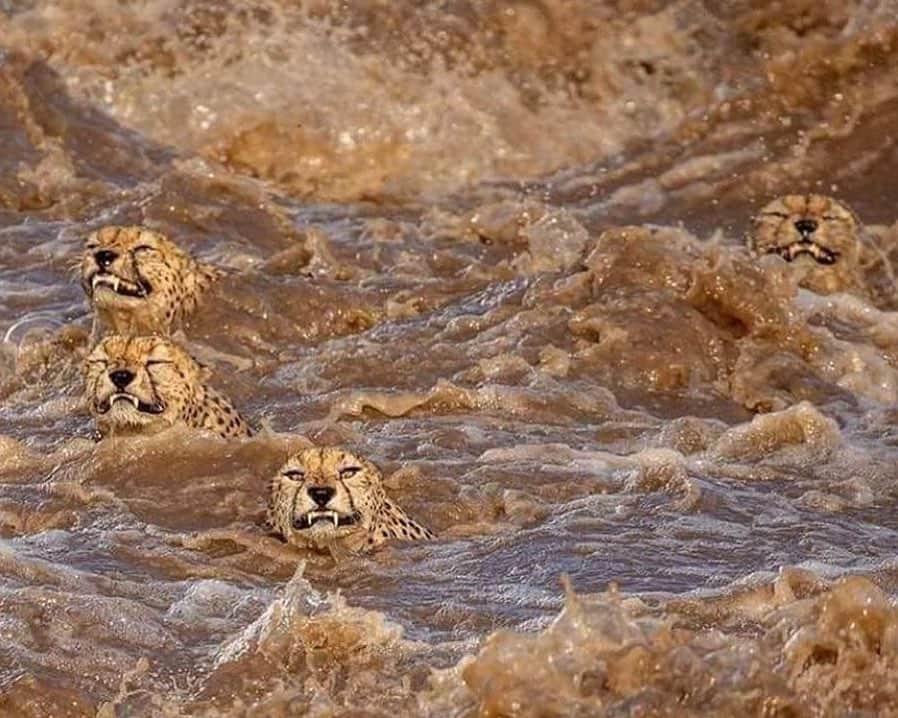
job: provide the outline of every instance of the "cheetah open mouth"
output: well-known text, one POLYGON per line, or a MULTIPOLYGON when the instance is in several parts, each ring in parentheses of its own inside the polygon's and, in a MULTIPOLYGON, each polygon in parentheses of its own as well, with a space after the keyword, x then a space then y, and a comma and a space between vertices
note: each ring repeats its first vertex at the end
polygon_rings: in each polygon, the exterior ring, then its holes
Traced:
POLYGON ((122 278, 110 273, 104 272, 98 272, 90 279, 91 292, 95 293, 98 288, 106 288, 110 289, 117 294, 128 297, 139 298, 144 298, 148 296, 152 290, 151 286, 144 280, 134 282, 122 278))
POLYGON ((835 263, 839 257, 839 253, 828 249, 816 243, 809 239, 802 239, 791 244, 770 249, 767 253, 775 253, 787 261, 791 262, 800 256, 805 255, 812 257, 817 263, 825 265, 831 265, 835 263))
POLYGON ((156 415, 163 413, 166 407, 160 402, 148 403, 131 394, 121 392, 113 394, 105 400, 97 403, 96 404, 97 411, 101 414, 109 412, 114 404, 120 401, 130 403, 138 412, 156 415))
POLYGON ((306 530, 311 528, 321 522, 332 523, 334 528, 349 526, 356 524, 361 517, 357 512, 350 514, 342 515, 335 511, 325 510, 312 510, 293 520, 293 528, 299 530, 306 530))

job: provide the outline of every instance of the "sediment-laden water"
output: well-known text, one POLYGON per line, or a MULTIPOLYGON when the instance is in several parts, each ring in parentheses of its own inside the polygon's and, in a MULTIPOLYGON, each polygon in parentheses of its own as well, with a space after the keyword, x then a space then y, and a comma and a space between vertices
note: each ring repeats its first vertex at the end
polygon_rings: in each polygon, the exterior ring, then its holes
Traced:
POLYGON ((0 514, 0 714, 14 716, 898 716, 898 462, 898 299, 898 5, 882 2, 674 2, 526 0, 519 2, 304 2, 0 0, 0 514), (93 441, 79 375, 92 324, 76 272, 85 235, 109 223, 145 223, 226 272, 177 335, 260 431, 253 439, 226 441, 179 429, 144 439, 93 441), (439 535, 435 542, 391 546, 359 557, 304 554, 265 531, 266 482, 292 451, 310 444, 344 443, 384 467, 389 494, 439 535), (778 194, 830 194, 851 206, 866 227, 865 293, 818 295, 800 287, 793 267, 775 257, 753 258, 743 246, 753 213, 778 194))

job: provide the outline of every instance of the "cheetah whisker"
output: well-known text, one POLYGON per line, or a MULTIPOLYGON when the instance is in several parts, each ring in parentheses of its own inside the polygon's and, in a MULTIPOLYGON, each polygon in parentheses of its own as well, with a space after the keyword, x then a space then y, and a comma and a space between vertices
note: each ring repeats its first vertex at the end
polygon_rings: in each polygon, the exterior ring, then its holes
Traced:
POLYGON ((14 343, 18 344, 24 334, 32 328, 43 326, 54 329, 63 326, 64 322, 52 316, 47 312, 35 312, 19 320, 9 327, 4 336, 2 342, 5 343, 14 343), (17 332, 21 336, 16 337, 17 332))

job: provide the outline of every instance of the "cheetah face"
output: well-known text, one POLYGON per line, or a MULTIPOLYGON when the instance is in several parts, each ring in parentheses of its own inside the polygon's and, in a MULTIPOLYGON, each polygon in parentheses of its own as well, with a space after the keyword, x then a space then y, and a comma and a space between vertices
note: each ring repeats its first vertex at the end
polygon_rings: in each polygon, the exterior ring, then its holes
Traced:
POLYGON ((372 463, 336 447, 305 449, 290 458, 273 480, 269 518, 272 524, 291 544, 321 548, 336 541, 354 536, 366 536, 383 506, 385 496, 382 485, 382 474, 372 463))
POLYGON ((84 372, 89 408, 101 428, 117 433, 135 432, 148 433, 165 428, 175 423, 195 397, 203 378, 203 368, 174 343, 160 337, 124 337, 112 335, 100 342, 86 359, 84 372))
POLYGON ((800 262, 828 266, 838 263, 856 264, 858 259, 860 226, 853 214, 843 205, 827 196, 813 195, 788 195, 775 200, 766 205, 754 219, 753 249, 760 254, 776 254, 789 262, 800 262))
POLYGON ((166 329, 178 318, 193 308, 200 292, 216 275, 215 270, 197 262, 160 233, 138 226, 125 227, 109 226, 92 233, 87 239, 81 261, 81 283, 93 306, 109 317, 114 329, 122 333, 132 333, 135 326, 125 323, 126 316, 142 328, 150 330, 166 329))
POLYGON ((81 265, 82 284, 87 295, 98 304, 136 306, 152 294, 154 287, 150 278, 163 279, 174 271, 163 256, 179 253, 172 243, 157 233, 136 227, 105 227, 91 234, 87 239, 81 265))

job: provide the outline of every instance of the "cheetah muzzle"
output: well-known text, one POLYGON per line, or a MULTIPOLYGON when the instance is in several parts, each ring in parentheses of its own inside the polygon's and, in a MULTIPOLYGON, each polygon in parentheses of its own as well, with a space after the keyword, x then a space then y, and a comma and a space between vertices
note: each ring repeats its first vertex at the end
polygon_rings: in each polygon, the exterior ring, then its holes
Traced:
POLYGON ((293 528, 299 531, 307 530, 315 527, 317 523, 322 522, 328 525, 332 524, 335 529, 341 527, 352 526, 358 523, 361 518, 360 514, 356 512, 341 515, 338 511, 325 510, 321 511, 311 510, 300 516, 294 518, 292 524, 293 528))
POLYGON ((303 450, 290 458, 272 481, 268 515, 269 524, 288 542, 299 547, 321 550, 340 545, 353 551, 369 550, 391 539, 428 539, 434 537, 430 531, 413 520, 385 495, 381 471, 370 462, 337 446, 303 450))
POLYGON ((97 269, 93 274, 87 274, 86 281, 89 287, 88 296, 92 299, 101 291, 108 290, 120 296, 144 299, 152 292, 152 287, 146 280, 140 279, 134 282, 101 269, 97 269))
MULTIPOLYGON (((810 219, 800 219, 793 222, 794 229, 798 234, 798 239, 787 244, 773 245, 766 247, 766 253, 776 253, 787 261, 791 262, 803 255, 809 256, 820 264, 831 265, 835 263, 841 254, 837 251, 826 247, 814 240, 816 231, 819 225, 817 221, 810 219)), ((787 222, 791 219, 788 214, 776 211, 768 211, 761 216, 777 218, 787 222)))
POLYGON ((97 401, 95 405, 98 414, 107 414, 117 402, 126 402, 131 404, 136 411, 147 414, 154 415, 158 415, 164 413, 165 409, 165 405, 158 399, 151 403, 147 403, 135 395, 124 392, 118 392, 113 394, 106 399, 97 401))
POLYGON ((827 265, 831 265, 835 263, 840 255, 835 251, 826 248, 807 237, 803 236, 801 239, 788 245, 775 248, 775 252, 787 261, 791 262, 803 255, 807 255, 811 257, 820 264, 827 265))

